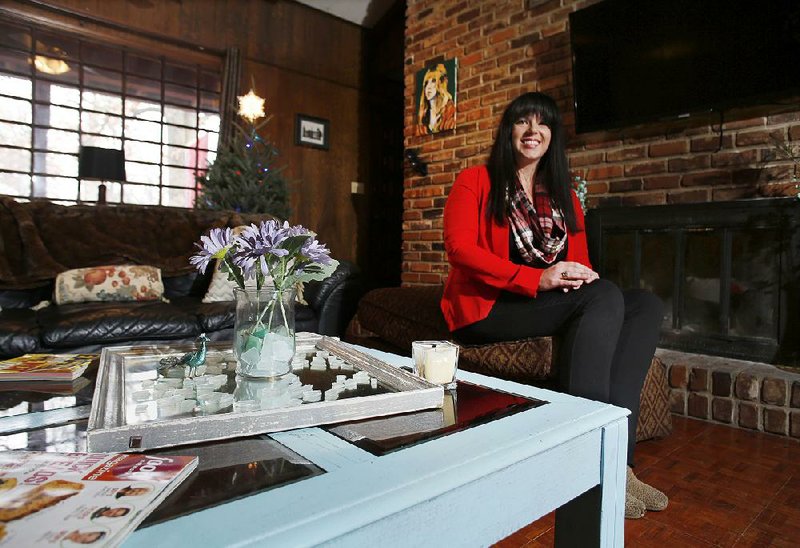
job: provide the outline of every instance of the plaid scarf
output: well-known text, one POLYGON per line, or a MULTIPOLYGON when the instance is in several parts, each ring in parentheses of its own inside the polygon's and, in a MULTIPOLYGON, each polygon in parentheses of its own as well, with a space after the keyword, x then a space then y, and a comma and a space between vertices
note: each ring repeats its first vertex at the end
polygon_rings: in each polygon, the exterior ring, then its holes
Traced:
POLYGON ((552 264, 567 242, 567 236, 561 211, 552 207, 552 203, 544 185, 535 182, 533 193, 533 203, 528 197, 518 179, 514 191, 507 196, 509 222, 514 241, 522 258, 526 263, 533 264, 537 258, 547 264, 552 264))

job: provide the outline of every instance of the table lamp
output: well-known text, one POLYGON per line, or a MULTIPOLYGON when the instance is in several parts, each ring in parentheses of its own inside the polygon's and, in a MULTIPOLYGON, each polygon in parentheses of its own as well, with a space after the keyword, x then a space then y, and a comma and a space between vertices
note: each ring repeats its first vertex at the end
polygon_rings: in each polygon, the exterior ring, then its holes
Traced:
POLYGON ((81 146, 79 152, 79 179, 101 180, 98 190, 98 204, 106 204, 106 190, 105 181, 117 181, 122 182, 126 181, 125 170, 125 159, 123 150, 112 149, 90 146, 81 146))

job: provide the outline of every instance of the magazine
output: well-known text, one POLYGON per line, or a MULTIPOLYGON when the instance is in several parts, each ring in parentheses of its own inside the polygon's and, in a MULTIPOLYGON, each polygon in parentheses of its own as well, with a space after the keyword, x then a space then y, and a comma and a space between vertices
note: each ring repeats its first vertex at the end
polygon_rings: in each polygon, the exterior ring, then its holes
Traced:
MULTIPOLYGON (((61 395, 74 395, 83 390, 92 383, 90 380, 84 377, 80 377, 71 381, 67 379, 63 381, 57 380, 44 382, 40 381, 14 381, 10 380, 0 383, 0 393, 11 392, 21 393, 24 392, 34 392, 42 394, 61 395)), ((91 399, 92 392, 88 391, 88 395, 91 399)))
POLYGON ((26 354, 9 359, 0 361, 0 381, 71 381, 80 376, 98 355, 92 354, 26 354))
POLYGON ((5 451, 0 453, 0 546, 117 546, 186 478, 197 465, 197 457, 115 453, 60 453, 5 451))

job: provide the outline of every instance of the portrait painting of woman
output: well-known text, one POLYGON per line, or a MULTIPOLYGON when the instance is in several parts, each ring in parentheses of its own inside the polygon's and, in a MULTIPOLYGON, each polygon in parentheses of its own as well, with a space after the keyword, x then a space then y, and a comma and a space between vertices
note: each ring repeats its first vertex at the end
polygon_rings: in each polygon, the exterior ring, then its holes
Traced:
POLYGON ((417 121, 415 128, 415 135, 426 135, 454 129, 456 112, 455 97, 456 60, 452 59, 425 68, 417 73, 417 92, 418 98, 417 121))

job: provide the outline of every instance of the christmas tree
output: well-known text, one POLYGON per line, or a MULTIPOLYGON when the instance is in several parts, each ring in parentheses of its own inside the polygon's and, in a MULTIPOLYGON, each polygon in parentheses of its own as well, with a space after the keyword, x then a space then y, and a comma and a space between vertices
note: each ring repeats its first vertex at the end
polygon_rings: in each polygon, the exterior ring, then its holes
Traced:
POLYGON ((264 116, 263 101, 251 91, 245 96, 239 98, 240 105, 239 114, 248 122, 247 127, 234 123, 233 137, 228 142, 220 145, 216 158, 205 174, 197 177, 200 190, 195 206, 204 209, 229 209, 244 213, 268 213, 280 219, 288 219, 290 213, 288 183, 282 173, 284 168, 274 166, 279 151, 272 143, 262 137, 259 132, 269 121, 270 117, 257 124, 256 120, 264 116), (256 99, 254 111, 252 98, 256 99))

